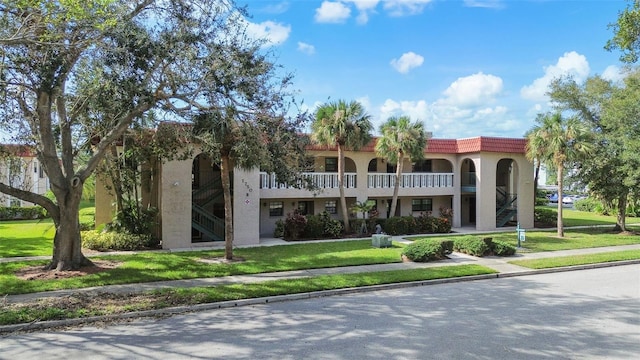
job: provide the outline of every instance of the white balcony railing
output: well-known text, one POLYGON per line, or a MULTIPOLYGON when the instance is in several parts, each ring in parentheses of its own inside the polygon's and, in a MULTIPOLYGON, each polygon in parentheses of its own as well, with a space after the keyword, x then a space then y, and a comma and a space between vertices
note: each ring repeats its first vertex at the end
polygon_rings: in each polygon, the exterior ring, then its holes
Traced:
MULTIPOLYGON (((338 173, 323 173, 311 172, 309 173, 304 173, 303 176, 310 177, 313 184, 317 187, 322 189, 337 188, 339 187, 338 182, 338 173)), ((275 174, 269 174, 262 172, 260 174, 260 189, 290 189, 295 187, 289 186, 285 184, 277 182, 275 174)), ((356 173, 344 173, 344 184, 345 188, 356 188, 356 173)))
MULTIPOLYGON (((400 184, 400 188, 429 188, 434 187, 438 188, 449 187, 453 187, 453 173, 407 173, 401 175, 400 184)), ((368 174, 368 188, 394 188, 396 179, 395 174, 390 173, 376 174, 368 174)))

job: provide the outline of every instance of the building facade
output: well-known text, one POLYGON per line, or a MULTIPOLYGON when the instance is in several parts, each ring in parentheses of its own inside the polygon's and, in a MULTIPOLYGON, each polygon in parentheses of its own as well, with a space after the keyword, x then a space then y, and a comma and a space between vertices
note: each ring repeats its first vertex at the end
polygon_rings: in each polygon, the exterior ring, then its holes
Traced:
MULTIPOLYGON (((17 145, 1 145, 6 156, 0 157, 0 182, 18 189, 27 191, 42 195, 46 193, 50 187, 49 180, 40 163, 33 152, 28 147, 17 145)), ((12 207, 34 206, 33 204, 5 194, 0 192, 0 206, 7 207, 14 206, 12 207)))
MULTIPOLYGON (((526 139, 478 137, 465 139, 429 139, 425 152, 425 160, 415 163, 406 160, 400 184, 396 214, 389 213, 395 180, 395 167, 376 155, 374 150, 376 139, 359 151, 345 151, 345 194, 349 208, 357 202, 374 201, 380 218, 411 215, 418 216, 427 211, 438 217, 440 211, 453 209, 452 227, 472 227, 478 230, 491 230, 519 223, 522 228, 533 228, 534 222, 533 164, 525 157, 526 139)), ((233 196, 234 245, 259 244, 261 238, 273 237, 276 222, 296 210, 306 214, 316 214, 326 211, 337 219, 342 219, 337 174, 337 149, 316 146, 307 148, 314 159, 314 171, 306 173, 317 187, 317 191, 298 189, 277 182, 274 175, 254 170, 235 169, 232 178, 233 196)), ((224 210, 219 171, 204 154, 196 152, 191 159, 164 162, 156 171, 157 185, 152 196, 157 199, 159 214, 158 224, 163 248, 168 249, 208 246, 224 240, 224 210)), ((107 222, 113 217, 113 210, 107 205, 112 202, 99 182, 96 197, 96 225, 107 222)))

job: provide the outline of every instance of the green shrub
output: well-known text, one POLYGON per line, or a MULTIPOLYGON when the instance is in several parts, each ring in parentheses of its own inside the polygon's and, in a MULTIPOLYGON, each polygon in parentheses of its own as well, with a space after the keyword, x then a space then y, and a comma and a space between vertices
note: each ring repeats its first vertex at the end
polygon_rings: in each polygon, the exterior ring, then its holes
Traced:
POLYGON ((599 207, 602 208, 602 205, 600 201, 589 197, 590 198, 586 198, 578 200, 574 202, 574 209, 581 211, 592 212, 596 212, 596 211, 599 207))
POLYGON ((82 231, 82 238, 83 246, 90 249, 98 251, 105 251, 112 250, 125 251, 146 249, 153 247, 154 241, 150 235, 136 234, 132 234, 124 232, 118 232, 112 231, 108 232, 86 231, 82 231))
POLYGON ((324 230, 324 234, 329 237, 332 238, 336 238, 343 234, 344 228, 343 224, 339 221, 334 219, 329 219, 325 224, 324 230))
POLYGON ((307 218, 303 215, 298 212, 297 210, 292 213, 288 213, 286 218, 284 228, 284 232, 283 236, 285 240, 296 240, 301 239, 303 234, 304 234, 305 228, 307 222, 307 218))
POLYGON ((383 229, 387 234, 394 235, 400 235, 407 234, 407 228, 405 220, 401 217, 392 217, 387 219, 386 219, 384 228, 383 229))
POLYGON ((545 206, 549 203, 549 199, 548 199, 545 197, 536 197, 535 200, 535 206, 545 206))
POLYGON ((534 219, 536 223, 538 223, 551 226, 556 224, 557 218, 557 211, 553 209, 545 208, 535 208, 534 215, 534 219))
POLYGON ((494 255, 499 256, 510 256, 515 254, 516 252, 516 247, 506 242, 499 240, 494 240, 492 243, 492 251, 494 255))
POLYGON ((406 256, 410 260, 416 262, 425 262, 434 260, 438 260, 446 258, 446 250, 443 244, 443 242, 437 239, 422 239, 414 242, 406 246, 403 250, 402 254, 406 256))
POLYGON ((13 206, 9 207, 0 207, 0 220, 21 220, 42 219, 48 217, 46 210, 40 206, 32 206, 24 207, 13 206))
POLYGON ((444 250, 446 256, 452 253, 453 251, 454 245, 454 241, 452 240, 444 239, 440 239, 440 242, 444 250))
POLYGON ((308 238, 315 239, 323 237, 324 233, 324 222, 323 218, 319 215, 306 215, 307 220, 304 232, 304 238, 308 238))
POLYGON ((462 237, 456 237, 453 246, 454 250, 460 252, 468 254, 473 256, 477 256, 481 257, 489 253, 491 249, 484 240, 478 237, 474 236, 466 236, 462 237))
POLYGON ((275 224, 274 235, 272 235, 276 238, 282 238, 284 235, 284 222, 282 219, 278 219, 275 224))
POLYGON ((450 233, 452 225, 450 220, 448 218, 444 217, 439 217, 441 218, 435 218, 434 221, 435 226, 434 233, 450 233))

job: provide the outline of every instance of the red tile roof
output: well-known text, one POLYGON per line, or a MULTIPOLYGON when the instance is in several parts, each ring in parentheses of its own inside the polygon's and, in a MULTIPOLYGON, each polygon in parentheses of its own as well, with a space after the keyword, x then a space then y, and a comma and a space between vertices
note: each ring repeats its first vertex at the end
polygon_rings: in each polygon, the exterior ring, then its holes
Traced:
MULTIPOLYGON (((524 138, 513 138, 483 137, 479 137, 460 139, 428 139, 426 153, 457 154, 479 152, 522 153, 526 153, 526 144, 527 140, 524 138)), ((375 152, 376 137, 359 150, 365 152, 375 152)), ((306 147, 309 150, 314 150, 318 151, 327 150, 336 150, 336 147, 328 147, 315 144, 312 144, 306 147)))

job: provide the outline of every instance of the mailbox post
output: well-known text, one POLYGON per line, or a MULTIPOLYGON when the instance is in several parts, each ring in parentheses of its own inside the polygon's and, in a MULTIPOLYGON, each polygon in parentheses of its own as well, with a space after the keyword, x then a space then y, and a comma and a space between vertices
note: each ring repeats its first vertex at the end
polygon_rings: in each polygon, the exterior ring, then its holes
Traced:
POLYGON ((521 246, 521 242, 527 241, 526 240, 526 230, 522 228, 520 228, 519 222, 518 222, 516 230, 517 234, 517 247, 520 248, 521 246))

